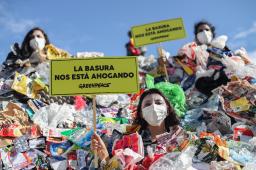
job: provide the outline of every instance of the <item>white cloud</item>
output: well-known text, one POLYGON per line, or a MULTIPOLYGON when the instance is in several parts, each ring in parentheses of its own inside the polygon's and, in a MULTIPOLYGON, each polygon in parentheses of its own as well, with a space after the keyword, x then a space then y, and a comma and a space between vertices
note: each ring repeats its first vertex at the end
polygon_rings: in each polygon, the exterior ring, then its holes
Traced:
POLYGON ((17 19, 0 18, 0 24, 10 31, 16 33, 18 33, 23 32, 29 28, 33 27, 34 25, 35 27, 35 22, 33 20, 21 19, 17 20, 17 19))
POLYGON ((36 21, 29 19, 24 19, 15 17, 12 13, 9 12, 5 4, 4 3, 0 3, 0 23, 1 27, 6 29, 14 33, 18 33, 26 31, 27 29, 32 27, 36 25, 36 21))
POLYGON ((252 26, 247 30, 237 33, 234 37, 234 39, 238 39, 245 38, 254 33, 256 33, 256 22, 254 22, 252 26))
POLYGON ((228 46, 232 49, 236 49, 242 47, 246 47, 247 46, 247 42, 244 40, 234 40, 236 41, 232 40, 228 43, 228 46))

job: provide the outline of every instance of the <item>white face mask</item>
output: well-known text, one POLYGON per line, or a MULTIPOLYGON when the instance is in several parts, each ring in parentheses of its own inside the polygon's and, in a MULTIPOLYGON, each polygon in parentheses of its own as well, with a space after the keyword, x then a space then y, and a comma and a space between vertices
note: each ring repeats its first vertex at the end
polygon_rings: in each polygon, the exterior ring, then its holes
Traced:
POLYGON ((167 111, 166 106, 162 105, 159 105, 153 104, 149 106, 142 109, 142 113, 143 117, 147 122, 149 124, 152 126, 160 126, 160 125, 166 117, 167 115, 167 111))
POLYGON ((212 40, 213 36, 211 31, 208 31, 204 30, 204 31, 197 33, 197 37, 198 41, 202 44, 209 44, 212 40))
POLYGON ((32 39, 31 39, 29 43, 30 43, 30 47, 35 50, 37 49, 41 50, 45 47, 45 43, 46 43, 44 38, 40 38, 36 37, 32 39))

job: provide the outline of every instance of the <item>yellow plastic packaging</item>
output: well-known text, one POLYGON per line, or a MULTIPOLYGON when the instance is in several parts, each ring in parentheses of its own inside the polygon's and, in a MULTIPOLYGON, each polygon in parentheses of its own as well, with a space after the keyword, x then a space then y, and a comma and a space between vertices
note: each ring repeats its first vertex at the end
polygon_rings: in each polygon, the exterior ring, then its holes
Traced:
POLYGON ((70 54, 68 52, 58 48, 51 44, 50 44, 46 46, 47 52, 47 58, 50 60, 57 59, 61 59, 70 58, 70 54))
POLYGON ((35 98, 36 95, 33 89, 33 81, 31 79, 24 75, 20 74, 17 72, 16 71, 14 81, 11 88, 16 91, 27 96, 31 98, 35 98))

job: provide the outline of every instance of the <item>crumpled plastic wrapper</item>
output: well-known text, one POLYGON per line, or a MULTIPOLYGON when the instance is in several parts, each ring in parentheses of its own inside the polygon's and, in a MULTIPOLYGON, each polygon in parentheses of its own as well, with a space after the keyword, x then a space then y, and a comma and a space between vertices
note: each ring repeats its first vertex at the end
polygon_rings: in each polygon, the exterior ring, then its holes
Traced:
POLYGON ((0 149, 1 159, 6 169, 22 169, 28 167, 26 168, 31 169, 35 167, 36 163, 37 160, 41 158, 45 158, 47 155, 44 153, 36 149, 31 149, 28 151, 24 153, 15 152, 15 150, 13 149, 7 150, 3 148, 0 149))
POLYGON ((70 131, 66 131, 62 132, 62 135, 66 136, 69 140, 81 147, 84 148, 91 144, 91 138, 94 132, 92 131, 94 130, 89 130, 77 128, 77 129, 72 130, 69 132, 70 131))
POLYGON ((45 48, 47 49, 47 58, 51 60, 54 59, 70 58, 71 55, 66 51, 58 48, 53 45, 54 44, 49 44, 48 46, 47 44, 45 48))
POLYGON ((178 52, 178 56, 182 56, 185 57, 182 61, 178 60, 175 61, 177 61, 179 65, 181 65, 186 72, 187 74, 191 75, 195 71, 197 66, 201 66, 204 70, 206 68, 207 64, 207 60, 209 56, 209 54, 206 50, 207 46, 205 45, 198 46, 195 42, 193 42, 191 43, 185 44, 178 52))
POLYGON ((109 107, 112 103, 117 102, 118 96, 119 95, 97 95, 96 97, 96 101, 97 105, 99 105, 105 107, 109 107))
POLYGON ((49 64, 48 62, 43 62, 45 63, 41 63, 38 65, 37 66, 35 69, 37 70, 37 72, 44 83, 49 85, 49 73, 50 69, 49 64))
POLYGON ((198 66, 200 66, 204 69, 208 68, 207 67, 207 62, 209 55, 210 54, 206 51, 207 47, 206 45, 200 45, 202 46, 197 46, 195 49, 196 59, 198 66))
POLYGON ((17 72, 16 72, 13 84, 12 85, 12 89, 18 92, 31 98, 35 98, 36 96, 35 91, 33 89, 33 81, 31 79, 24 75, 20 74, 17 72))
POLYGON ((36 112, 32 118, 33 122, 39 125, 41 129, 48 127, 57 128, 55 127, 64 128, 73 127, 74 119, 72 113, 75 112, 71 105, 66 104, 62 105, 59 105, 55 103, 50 104, 50 105, 40 108, 38 112, 36 112))
POLYGON ((200 94, 201 93, 196 93, 193 95, 191 94, 187 101, 190 108, 186 113, 185 117, 182 121, 183 126, 188 130, 190 130, 194 131, 197 127, 201 125, 201 122, 205 122, 207 125, 207 130, 213 132, 217 130, 224 134, 230 133, 231 128, 231 124, 230 119, 225 113, 219 110, 220 109, 219 105, 221 98, 222 97, 216 94, 212 95, 207 101, 202 95, 202 99, 200 96, 196 96, 200 94))
POLYGON ((207 102, 207 96, 201 93, 194 89, 193 89, 189 91, 186 91, 186 101, 188 109, 189 110, 200 107, 202 107, 200 106, 207 102))
POLYGON ((6 137, 10 136, 11 137, 20 136, 25 133, 26 133, 28 127, 30 127, 28 116, 17 104, 9 102, 4 111, 0 111, 0 135, 6 137))
POLYGON ((233 163, 226 161, 222 161, 216 162, 218 161, 212 161, 210 167, 211 170, 227 169, 236 169, 236 165, 233 163))
POLYGON ((8 92, 12 90, 11 87, 13 83, 13 80, 2 80, 4 81, 0 80, 0 95, 8 92))
POLYGON ((244 60, 245 64, 254 63, 251 59, 246 50, 244 47, 240 47, 242 48, 236 50, 234 53, 234 54, 239 56, 244 60))
POLYGON ((134 165, 138 162, 142 160, 144 157, 130 149, 131 148, 124 148, 126 149, 122 149, 116 150, 115 155, 116 158, 118 158, 123 166, 124 167, 129 168, 127 167, 132 167, 134 165))
POLYGON ((235 81, 228 83, 227 86, 221 86, 213 90, 213 93, 218 94, 221 96, 221 103, 224 110, 228 115, 238 120, 242 121, 255 125, 256 123, 256 116, 255 118, 256 112, 256 105, 255 107, 256 101, 256 88, 253 84, 252 86, 248 81, 235 81))
POLYGON ((223 60, 222 58, 222 62, 226 67, 225 72, 228 74, 235 75, 242 79, 243 79, 248 76, 251 77, 256 78, 256 73, 255 75, 256 69, 256 65, 252 63, 250 64, 246 64, 246 66, 244 62, 240 57, 236 56, 228 57, 229 56, 224 56, 223 60))
POLYGON ((221 132, 222 135, 227 134, 231 134, 232 132, 230 116, 229 118, 224 112, 220 111, 214 111, 209 109, 205 109, 203 115, 202 114, 202 119, 201 121, 205 122, 207 125, 207 131, 212 132, 217 131, 217 130, 221 132))
POLYGON ((243 169, 241 170, 254 170, 256 166, 256 161, 252 162, 250 162, 246 163, 243 169))
POLYGON ((242 142, 232 141, 228 141, 227 143, 227 147, 229 151, 227 153, 228 158, 226 158, 232 162, 234 162, 244 166, 249 162, 255 162, 256 151, 253 149, 255 149, 254 146, 252 146, 246 143, 242 142))
POLYGON ((186 150, 180 153, 181 152, 175 152, 169 153, 160 158, 156 161, 150 166, 149 170, 178 170, 176 169, 182 170, 186 170, 192 167, 192 159, 195 153, 197 148, 194 146, 189 146, 186 150))
POLYGON ((156 64, 156 60, 154 56, 152 55, 151 55, 147 57, 143 56, 138 56, 138 60, 139 66, 142 70, 142 71, 146 72, 150 72, 151 71, 155 68, 156 64))
POLYGON ((213 39, 211 43, 212 46, 216 48, 222 49, 226 46, 226 42, 228 39, 229 38, 225 35, 220 35, 222 36, 219 36, 213 39))
POLYGON ((114 95, 110 94, 112 95, 97 95, 96 97, 96 101, 97 105, 99 105, 103 107, 110 107, 114 104, 116 104, 121 107, 123 107, 129 105, 129 96, 125 94, 121 95, 123 94, 118 95, 112 94, 114 95))

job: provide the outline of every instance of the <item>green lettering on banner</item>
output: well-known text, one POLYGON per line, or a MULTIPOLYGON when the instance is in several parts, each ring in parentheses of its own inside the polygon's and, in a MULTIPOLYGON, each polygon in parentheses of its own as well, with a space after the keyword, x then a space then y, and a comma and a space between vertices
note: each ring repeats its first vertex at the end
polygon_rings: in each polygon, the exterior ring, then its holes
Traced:
POLYGON ((177 19, 163 20, 165 21, 156 22, 148 24, 137 26, 135 26, 131 28, 132 36, 134 40, 135 46, 138 47, 149 44, 159 43, 161 42, 179 39, 185 38, 186 34, 182 18, 175 18, 177 19))
POLYGON ((95 94, 110 94, 125 93, 123 94, 132 93, 137 93, 139 90, 139 85, 138 68, 137 57, 102 57, 98 58, 74 59, 76 58, 56 60, 51 60, 50 67, 50 95, 58 95, 65 96, 72 95, 95 94))

